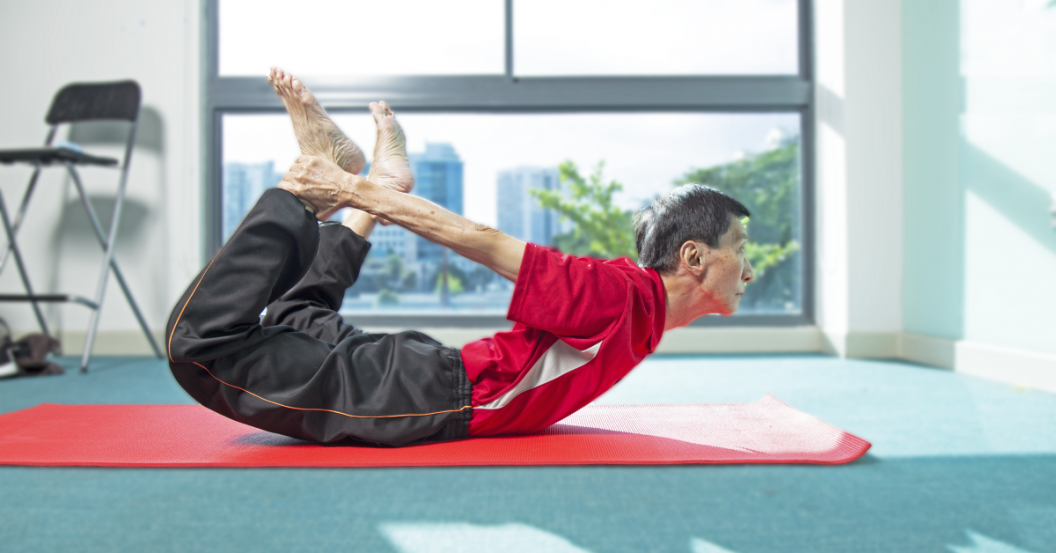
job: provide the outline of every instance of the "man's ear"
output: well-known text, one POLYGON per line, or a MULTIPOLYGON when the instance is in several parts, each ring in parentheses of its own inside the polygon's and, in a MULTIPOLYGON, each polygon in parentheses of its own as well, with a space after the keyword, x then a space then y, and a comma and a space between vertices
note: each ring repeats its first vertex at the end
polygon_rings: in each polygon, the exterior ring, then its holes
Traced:
POLYGON ((706 253, 699 244, 692 240, 688 240, 682 245, 679 252, 680 261, 692 272, 698 273, 704 270, 706 253))

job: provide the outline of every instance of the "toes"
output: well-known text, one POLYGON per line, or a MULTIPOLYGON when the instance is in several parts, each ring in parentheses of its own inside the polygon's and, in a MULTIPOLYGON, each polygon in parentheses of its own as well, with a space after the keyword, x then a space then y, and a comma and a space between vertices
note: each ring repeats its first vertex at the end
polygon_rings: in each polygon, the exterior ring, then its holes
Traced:
POLYGON ((314 96, 306 86, 294 77, 291 83, 291 90, 301 103, 305 105, 310 105, 314 103, 314 96))
POLYGON ((369 107, 374 118, 376 123, 379 123, 381 119, 385 117, 385 113, 384 110, 380 104, 372 102, 369 107))
POLYGON ((377 103, 371 103, 370 106, 371 111, 376 123, 380 128, 384 126, 388 129, 394 128, 395 124, 394 114, 391 110, 386 102, 382 101, 377 103))
POLYGON ((290 75, 278 68, 276 75, 276 80, 279 85, 284 89, 288 89, 290 86, 290 75))

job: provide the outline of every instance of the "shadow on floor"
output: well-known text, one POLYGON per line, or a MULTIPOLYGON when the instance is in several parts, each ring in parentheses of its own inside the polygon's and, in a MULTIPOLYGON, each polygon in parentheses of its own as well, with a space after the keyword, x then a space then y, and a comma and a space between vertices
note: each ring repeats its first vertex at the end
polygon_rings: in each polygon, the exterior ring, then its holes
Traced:
MULTIPOLYGON (((42 551, 73 547, 80 551, 111 550, 116 543, 129 550, 315 551, 334 547, 344 551, 430 551, 443 542, 474 539, 474 527, 497 546, 504 532, 532 533, 562 540, 576 551, 727 551, 739 553, 784 551, 847 552, 1056 551, 1056 455, 893 459, 870 458, 845 466, 582 467, 329 470, 0 469, 0 486, 4 491, 0 537, 7 551, 42 551), (429 543, 397 541, 392 534, 392 528, 429 530, 429 543)), ((505 551, 535 551, 527 545, 505 551)))

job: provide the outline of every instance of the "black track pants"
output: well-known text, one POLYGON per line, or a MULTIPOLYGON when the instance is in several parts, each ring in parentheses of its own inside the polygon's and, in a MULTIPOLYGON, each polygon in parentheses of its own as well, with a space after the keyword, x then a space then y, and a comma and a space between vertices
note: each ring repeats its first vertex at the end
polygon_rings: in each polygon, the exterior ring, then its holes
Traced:
POLYGON ((330 224, 320 226, 299 200, 286 190, 267 190, 217 256, 193 282, 175 307, 167 326, 170 367, 177 381, 194 399, 215 412, 254 427, 300 439, 328 442, 349 438, 385 445, 400 445, 421 439, 444 440, 467 437, 471 389, 459 353, 418 332, 367 334, 344 323, 337 312, 346 288, 353 284, 371 245, 346 227, 330 224), (267 307, 263 322, 258 316, 267 307))

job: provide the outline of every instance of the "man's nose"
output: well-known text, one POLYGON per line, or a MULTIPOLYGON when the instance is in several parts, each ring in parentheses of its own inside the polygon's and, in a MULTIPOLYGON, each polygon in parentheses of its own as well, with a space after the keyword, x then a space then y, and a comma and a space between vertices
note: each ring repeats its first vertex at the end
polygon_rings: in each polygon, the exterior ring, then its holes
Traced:
POLYGON ((750 261, 745 257, 744 264, 744 269, 742 272, 742 280, 746 283, 751 282, 754 278, 754 273, 750 261))

